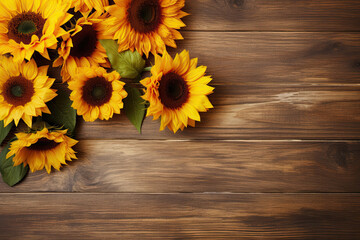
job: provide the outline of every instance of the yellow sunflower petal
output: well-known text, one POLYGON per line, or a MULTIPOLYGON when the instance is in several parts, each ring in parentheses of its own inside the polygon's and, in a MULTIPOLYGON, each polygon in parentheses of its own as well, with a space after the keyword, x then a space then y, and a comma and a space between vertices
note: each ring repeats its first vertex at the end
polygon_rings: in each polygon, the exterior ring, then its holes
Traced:
POLYGON ((3 101, 0 105, 0 120, 4 120, 4 124, 7 125, 14 120, 16 126, 22 118, 26 124, 31 127, 32 117, 40 116, 46 106, 45 103, 53 99, 57 95, 50 88, 54 80, 40 74, 44 74, 44 67, 39 70, 34 60, 32 60, 27 63, 15 63, 12 57, 8 59, 0 62, 0 74, 7 78, 1 80, 3 88, 0 92, 0 97, 3 101), (46 94, 49 90, 51 94, 46 94), (17 71, 15 75, 13 73, 17 71))
POLYGON ((67 132, 61 131, 54 131, 49 132, 45 127, 43 130, 28 134, 22 133, 16 134, 17 139, 10 144, 10 151, 7 157, 14 155, 13 161, 15 165, 20 165, 21 163, 28 164, 32 172, 44 169, 50 174, 52 166, 59 171, 62 164, 66 164, 66 160, 69 160, 69 157, 75 159, 76 157, 72 148, 77 142, 64 134, 67 132), (57 142, 51 139, 56 137, 61 139, 57 142))
POLYGON ((85 121, 94 121, 97 119, 106 120, 110 119, 114 113, 120 114, 120 109, 124 108, 122 100, 127 96, 127 94, 123 87, 125 83, 119 81, 120 75, 114 72, 109 73, 104 69, 100 67, 84 67, 79 69, 78 72, 69 83, 69 88, 71 91, 70 98, 73 102, 72 107, 76 109, 78 115, 82 115, 85 121), (111 91, 105 90, 107 89, 111 89, 111 91))
POLYGON ((147 116, 153 116, 154 120, 161 118, 160 130, 164 130, 167 126, 175 134, 179 129, 182 130, 188 126, 195 126, 195 121, 201 121, 199 112, 204 112, 213 107, 207 96, 212 93, 214 88, 207 85, 212 79, 210 76, 204 76, 207 67, 203 66, 196 68, 197 59, 190 59, 188 51, 184 51, 176 55, 174 61, 166 51, 164 53, 162 57, 155 55, 155 64, 152 68, 151 72, 152 76, 145 79, 139 82, 147 89, 142 98, 150 103, 147 112, 147 116))
POLYGON ((167 46, 176 47, 176 42, 173 40, 182 39, 181 34, 175 30, 185 26, 181 19, 183 17, 187 15, 187 14, 180 10, 184 5, 184 0, 159 0, 153 1, 151 6, 145 4, 141 1, 133 1, 127 0, 125 1, 115 1, 115 4, 106 8, 110 14, 111 18, 107 21, 109 25, 109 31, 113 32, 114 39, 118 39, 119 48, 119 52, 127 49, 134 50, 136 49, 139 53, 148 56, 149 52, 155 53, 163 53, 167 46), (140 12, 145 12, 150 13, 145 16, 138 14, 140 12), (154 9, 160 9, 158 11, 154 9))

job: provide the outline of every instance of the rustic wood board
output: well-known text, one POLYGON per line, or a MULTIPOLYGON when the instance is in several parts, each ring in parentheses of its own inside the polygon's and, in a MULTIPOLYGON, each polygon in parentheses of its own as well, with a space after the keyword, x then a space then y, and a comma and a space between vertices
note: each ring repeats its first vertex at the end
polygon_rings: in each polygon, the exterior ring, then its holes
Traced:
POLYGON ((169 49, 172 55, 185 49, 189 50, 191 57, 199 59, 199 64, 208 66, 208 73, 214 77, 212 84, 218 85, 220 84, 231 85, 250 84, 254 86, 259 84, 298 85, 352 84, 359 84, 360 62, 360 33, 308 32, 219 32, 204 31, 206 32, 184 32, 184 40, 178 42, 178 49, 169 49))
POLYGON ((0 207, 1 211, 0 220, 0 239, 48 239, 46 236, 52 239, 203 239, 333 239, 358 239, 360 234, 356 226, 360 226, 360 194, 354 194, 183 194, 58 194, 0 194, 0 207))
POLYGON ((0 180, 0 239, 221 239, 360 239, 360 21, 360 2, 356 0, 187 0, 185 10, 191 14, 183 19, 188 26, 181 31, 185 39, 177 42, 178 48, 168 50, 173 56, 184 49, 189 50, 191 57, 199 57, 199 64, 208 66, 208 72, 214 79, 211 84, 216 90, 209 98, 216 108, 201 115, 203 122, 176 135, 167 130, 159 133, 159 122, 146 118, 141 136, 123 114, 109 121, 84 122, 79 118, 77 136, 80 142, 76 148, 80 159, 49 175, 45 172, 34 173, 14 188, 10 188, 0 180))
POLYGON ((236 31, 342 31, 360 31, 360 7, 357 0, 313 0, 309 1, 293 0, 195 0, 191 0, 186 2, 185 11, 192 14, 184 19, 188 27, 185 29, 189 30, 236 31))
POLYGON ((61 171, 50 175, 45 172, 39 172, 32 174, 21 184, 14 189, 1 184, 0 192, 131 192, 137 193, 218 192, 244 193, 267 192, 360 192, 360 142, 328 142, 250 141, 170 141, 106 140, 102 141, 94 140, 83 140, 78 147, 79 160, 72 162, 61 171))

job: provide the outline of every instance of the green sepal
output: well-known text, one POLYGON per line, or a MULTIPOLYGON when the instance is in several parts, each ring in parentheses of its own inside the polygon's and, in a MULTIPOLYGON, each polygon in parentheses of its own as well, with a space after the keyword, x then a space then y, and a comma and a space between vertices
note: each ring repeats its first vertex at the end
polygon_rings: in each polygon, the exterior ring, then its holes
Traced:
POLYGON ((34 134, 38 132, 38 131, 42 131, 45 127, 46 128, 50 131, 49 132, 62 130, 65 128, 62 126, 55 126, 51 125, 47 122, 43 121, 42 117, 37 117, 35 123, 33 123, 31 128, 30 129, 29 127, 25 130, 22 131, 26 133, 30 133, 34 134))

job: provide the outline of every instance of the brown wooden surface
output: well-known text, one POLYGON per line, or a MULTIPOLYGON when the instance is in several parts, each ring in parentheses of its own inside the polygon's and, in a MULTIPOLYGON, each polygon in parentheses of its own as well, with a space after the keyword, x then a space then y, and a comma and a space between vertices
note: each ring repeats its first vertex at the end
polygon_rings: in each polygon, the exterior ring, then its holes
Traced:
POLYGON ((163 193, 190 192, 194 193, 213 192, 249 193, 264 192, 360 192, 360 181, 360 142, 328 142, 252 141, 158 141, 152 140, 139 142, 135 140, 82 140, 77 149, 81 152, 79 160, 73 162, 61 171, 49 175, 45 172, 39 172, 32 174, 21 184, 14 188, 10 188, 4 184, 0 185, 0 192, 110 192, 163 193))
POLYGON ((0 231, 0 238, 8 239, 10 231, 12 233, 11 238, 18 239, 50 239, 43 236, 45 231, 51 239, 191 239, 328 239, 359 239, 360 235, 359 231, 355 226, 360 226, 360 214, 354 214, 360 212, 360 199, 359 194, 207 194, 82 194, 0 194, 1 199, 0 205, 2 209, 0 231), (21 212, 22 216, 17 215, 21 212))
POLYGON ((77 147, 79 159, 49 176, 46 172, 36 172, 12 189, 0 180, 0 239, 261 239, 360 239, 360 2, 356 0, 315 0, 309 1, 285 0, 187 0, 185 10, 192 15, 183 19, 188 26, 182 30, 185 40, 178 41, 179 49, 169 49, 172 55, 184 49, 190 50, 191 57, 198 57, 200 64, 208 66, 208 71, 214 78, 215 93, 210 96, 215 108, 201 115, 203 120, 197 126, 175 135, 168 131, 158 132, 159 122, 146 118, 141 136, 122 114, 109 121, 85 123, 79 119, 77 138, 81 140, 77 147))
POLYGON ((188 0, 186 4, 185 10, 191 14, 186 20, 188 30, 235 31, 338 31, 342 32, 347 31, 359 31, 360 27, 359 23, 360 19, 360 7, 357 0, 313 0, 309 1, 297 0, 201 0, 188 0))

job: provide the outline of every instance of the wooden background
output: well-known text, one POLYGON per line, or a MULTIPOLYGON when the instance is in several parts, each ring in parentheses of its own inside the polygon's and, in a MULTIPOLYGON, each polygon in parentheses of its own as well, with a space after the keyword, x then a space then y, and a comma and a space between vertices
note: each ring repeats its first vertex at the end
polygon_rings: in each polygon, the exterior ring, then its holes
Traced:
POLYGON ((360 1, 353 0, 187 0, 185 10, 192 15, 183 19, 188 26, 182 30, 185 40, 178 42, 179 48, 171 54, 188 48, 192 57, 199 57, 199 63, 208 66, 208 73, 215 77, 211 85, 217 88, 210 98, 216 108, 202 115, 202 122, 196 127, 175 135, 169 131, 158 132, 159 122, 148 119, 144 123, 143 134, 139 135, 124 116, 117 116, 109 122, 80 123, 77 136, 81 141, 78 145, 79 159, 62 170, 49 175, 44 171, 29 175, 25 181, 12 189, 0 181, 0 239, 208 239, 360 239, 360 1))

